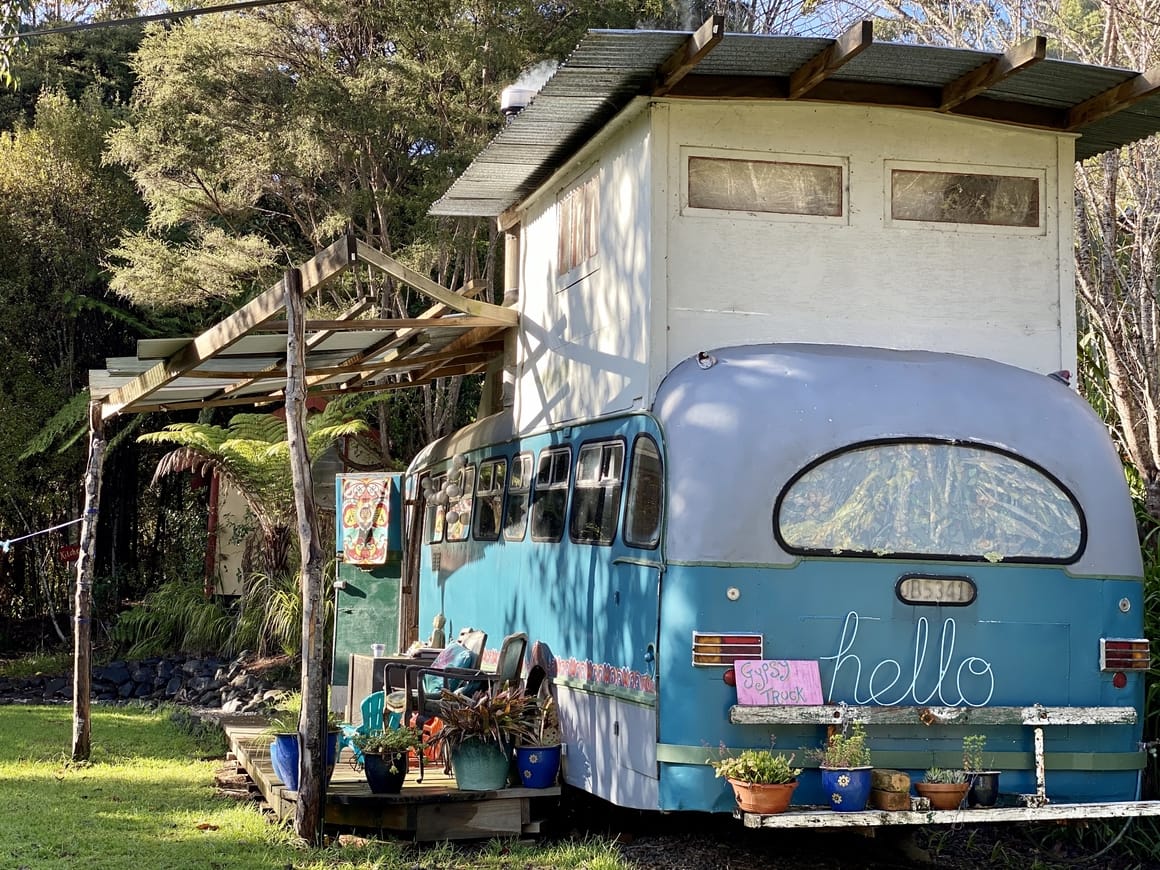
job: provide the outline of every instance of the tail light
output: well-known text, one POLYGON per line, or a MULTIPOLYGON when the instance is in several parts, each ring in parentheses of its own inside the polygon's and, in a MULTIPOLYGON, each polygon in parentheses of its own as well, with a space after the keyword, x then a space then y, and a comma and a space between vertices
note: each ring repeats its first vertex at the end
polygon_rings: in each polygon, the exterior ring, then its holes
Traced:
POLYGON ((1100 670, 1106 672, 1129 671, 1147 671, 1150 667, 1150 641, 1146 639, 1110 639, 1100 638, 1100 670))
POLYGON ((762 660, 763 637, 759 634, 714 634, 693 632, 692 662, 694 666, 731 666, 736 660, 762 660))

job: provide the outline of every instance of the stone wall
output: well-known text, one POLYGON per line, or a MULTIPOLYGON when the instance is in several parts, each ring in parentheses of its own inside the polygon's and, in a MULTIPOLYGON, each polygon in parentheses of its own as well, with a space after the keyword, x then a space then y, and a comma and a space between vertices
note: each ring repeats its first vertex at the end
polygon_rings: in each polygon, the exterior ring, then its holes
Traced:
MULTIPOLYGON (((234 661, 223 661, 215 657, 198 658, 168 657, 131 661, 114 661, 102 666, 94 666, 92 673, 92 698, 97 702, 166 701, 198 707, 218 708, 227 713, 258 712, 283 690, 294 687, 271 676, 271 670, 254 668, 254 656, 243 653, 234 661)), ((0 704, 18 702, 71 703, 73 696, 72 674, 61 676, 40 676, 24 679, 0 678, 0 704)))

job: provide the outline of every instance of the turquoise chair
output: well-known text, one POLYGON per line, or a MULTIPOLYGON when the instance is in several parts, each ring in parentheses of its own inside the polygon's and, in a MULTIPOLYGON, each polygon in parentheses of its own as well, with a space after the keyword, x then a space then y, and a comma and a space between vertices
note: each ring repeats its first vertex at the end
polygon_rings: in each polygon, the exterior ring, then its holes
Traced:
MULTIPOLYGON (((357 734, 366 734, 384 730, 384 715, 386 707, 386 697, 384 691, 378 691, 366 696, 361 703, 361 725, 345 724, 341 726, 340 746, 346 746, 351 750, 356 764, 361 764, 363 760, 362 754, 354 744, 353 739, 357 734)), ((391 712, 386 720, 386 728, 398 728, 401 716, 399 712, 391 712)))

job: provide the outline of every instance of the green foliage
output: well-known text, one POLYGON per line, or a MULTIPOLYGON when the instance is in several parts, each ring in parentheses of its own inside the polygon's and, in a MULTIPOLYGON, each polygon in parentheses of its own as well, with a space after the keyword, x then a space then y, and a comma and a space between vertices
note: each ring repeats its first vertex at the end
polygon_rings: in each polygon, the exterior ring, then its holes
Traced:
POLYGON ((986 743, 986 736, 979 734, 964 735, 963 742, 963 770, 970 772, 980 772, 985 770, 983 759, 983 753, 986 743))
MULTIPOLYGON (((278 734, 298 733, 302 707, 302 696, 300 691, 290 691, 282 694, 277 701, 271 711, 271 715, 263 734, 267 736, 278 734)), ((341 724, 341 720, 335 712, 327 710, 327 725, 329 730, 334 731, 338 730, 341 724)))
POLYGON ((132 658, 158 655, 174 651, 197 652, 232 652, 231 639, 234 619, 231 613, 216 600, 206 598, 199 582, 172 579, 147 596, 142 603, 121 614, 111 633, 112 639, 126 649, 125 655, 132 658))
POLYGON ((420 730, 409 728, 400 728, 364 733, 357 733, 351 738, 355 747, 364 754, 373 754, 386 755, 419 748, 422 744, 424 738, 420 730))
POLYGON ((727 755, 708 761, 715 770, 716 776, 748 783, 763 784, 779 784, 792 782, 802 773, 801 769, 792 767, 793 755, 786 756, 774 753, 771 749, 746 749, 735 755, 727 755))
POLYGON ((839 731, 832 734, 822 748, 809 750, 808 755, 818 761, 822 767, 833 769, 846 769, 871 766, 870 750, 866 744, 867 736, 864 726, 859 722, 854 722, 849 728, 849 733, 839 731))
POLYGON ((440 703, 443 728, 436 733, 432 741, 434 745, 441 746, 447 756, 464 741, 475 740, 495 743, 501 746, 530 745, 535 738, 535 700, 525 695, 519 688, 501 690, 492 695, 486 692, 477 693, 474 697, 442 690, 440 703))
POLYGON ((967 775, 965 771, 961 769, 941 769, 933 766, 924 773, 924 782, 944 784, 961 784, 967 782, 967 775))
MULTIPOLYGON (((253 649, 263 656, 279 652, 290 655, 298 655, 301 647, 301 620, 302 600, 297 575, 290 572, 277 575, 255 572, 246 577, 238 607, 237 620, 231 646, 234 650, 253 649)), ((333 608, 333 602, 327 601, 328 614, 333 608)))

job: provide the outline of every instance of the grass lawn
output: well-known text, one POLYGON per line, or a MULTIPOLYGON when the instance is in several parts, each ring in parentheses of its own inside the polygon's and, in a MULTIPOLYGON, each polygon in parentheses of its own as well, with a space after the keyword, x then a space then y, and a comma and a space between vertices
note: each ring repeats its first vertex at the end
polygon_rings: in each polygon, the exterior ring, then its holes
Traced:
POLYGON ((445 844, 421 849, 397 842, 374 843, 364 848, 310 850, 297 845, 291 831, 268 822, 254 805, 214 797, 213 772, 224 751, 214 732, 195 734, 171 718, 171 711, 94 706, 92 714, 92 757, 90 763, 74 764, 69 759, 72 728, 71 707, 0 706, 0 867, 10 870, 248 870, 255 867, 282 870, 391 870, 395 868, 581 868, 607 870, 630 867, 604 842, 529 845, 497 842, 465 851, 445 844))

